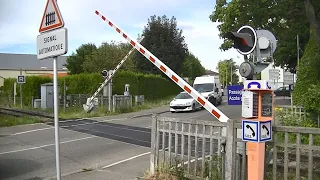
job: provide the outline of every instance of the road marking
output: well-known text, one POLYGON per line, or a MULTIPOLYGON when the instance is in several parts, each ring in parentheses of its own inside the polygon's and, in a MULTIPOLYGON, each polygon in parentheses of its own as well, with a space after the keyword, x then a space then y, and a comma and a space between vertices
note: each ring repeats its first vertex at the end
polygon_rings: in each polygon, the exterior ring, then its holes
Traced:
MULTIPOLYGON (((89 125, 94 124, 98 124, 104 122, 113 121, 124 120, 128 118, 120 118, 118 119, 112 119, 99 121, 93 122, 91 122, 79 124, 70 125, 60 126, 62 128, 72 127, 79 126, 89 125)), ((86 119, 89 120, 91 119, 86 119)))
MULTIPOLYGON (((65 128, 69 127, 80 126, 92 124, 98 124, 98 123, 111 121, 124 120, 128 118, 119 118, 117 119, 111 119, 100 121, 93 122, 89 123, 85 123, 72 125, 66 126, 68 125, 63 126, 65 125, 60 126, 60 128, 65 128)), ((54 129, 54 126, 49 125, 45 124, 43 125, 49 126, 51 127, 45 128, 36 129, 32 130, 26 131, 15 133, 8 135, 9 136, 13 136, 29 133, 40 131, 51 129, 54 129)), ((60 123, 67 122, 69 121, 60 121, 60 123)), ((88 119, 86 120, 91 120, 89 119, 88 119)), ((72 121, 74 121, 73 119, 72 121)))
MULTIPOLYGON (((134 128, 129 128, 117 126, 115 126, 104 124, 99 125, 101 126, 105 126, 114 128, 127 130, 140 132, 145 133, 150 133, 150 132, 142 130, 134 129, 132 129, 137 127, 138 128, 149 128, 147 127, 143 127, 131 126, 132 127, 134 128)), ((129 126, 131 125, 122 125, 124 126, 129 126)), ((114 124, 117 125, 121 125, 123 124, 114 124)), ((152 127, 151 125, 150 127, 152 127)))
MULTIPOLYGON (((127 139, 141 142, 146 143, 150 143, 149 141, 139 140, 141 139, 136 139, 128 137, 115 134, 103 132, 95 130, 88 129, 82 128, 78 128, 80 129, 89 131, 94 132, 100 133, 102 134, 114 136, 127 139)), ((132 144, 134 143, 130 143, 128 144, 132 144)), ((124 141, 119 141, 121 142, 122 142, 124 141)), ((120 140, 116 140, 118 141, 120 140)))
POLYGON ((12 136, 24 134, 28 133, 33 132, 41 131, 49 129, 53 129, 55 127, 47 127, 49 128, 44 128, 32 130, 26 131, 21 132, 12 134, 8 136, 12 136))
MULTIPOLYGON (((46 147, 53 146, 56 144, 46 144, 48 145, 37 146, 35 147, 22 149, 10 151, 5 152, 1 152, 0 155, 8 154, 13 153, 25 151, 39 149, 46 147)), ((95 136, 90 136, 88 137, 82 138, 65 141, 59 143, 62 144, 63 144, 77 141, 89 139, 97 137, 95 136)))
POLYGON ((129 158, 116 162, 106 166, 102 167, 102 169, 109 168, 116 165, 121 164, 121 163, 129 161, 149 154, 152 152, 145 152, 147 153, 143 153, 129 158))

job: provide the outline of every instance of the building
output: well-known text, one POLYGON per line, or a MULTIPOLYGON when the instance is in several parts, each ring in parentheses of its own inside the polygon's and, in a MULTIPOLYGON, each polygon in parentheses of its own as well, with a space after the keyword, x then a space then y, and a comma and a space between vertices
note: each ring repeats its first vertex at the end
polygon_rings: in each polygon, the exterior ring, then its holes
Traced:
MULTIPOLYGON (((0 53, 0 87, 3 86, 4 80, 4 79, 9 78, 17 78, 17 76, 21 74, 27 76, 35 75, 42 76, 47 76, 52 77, 53 75, 53 59, 51 58, 40 60, 37 59, 37 55, 29 54, 16 54, 0 53)), ((68 71, 66 67, 64 66, 66 63, 67 56, 60 56, 59 55, 57 64, 58 72, 58 76, 63 76, 67 75, 68 71)))
POLYGON ((271 63, 270 65, 261 72, 261 80, 267 80, 271 81, 274 86, 274 89, 288 85, 295 84, 296 82, 296 74, 291 73, 284 70, 283 68, 279 67, 273 67, 274 65, 274 63, 271 63), (273 80, 269 71, 272 69, 276 69, 279 70, 279 74, 278 79, 274 80, 273 80))
POLYGON ((219 76, 219 73, 209 70, 206 70, 205 75, 218 76, 219 76))

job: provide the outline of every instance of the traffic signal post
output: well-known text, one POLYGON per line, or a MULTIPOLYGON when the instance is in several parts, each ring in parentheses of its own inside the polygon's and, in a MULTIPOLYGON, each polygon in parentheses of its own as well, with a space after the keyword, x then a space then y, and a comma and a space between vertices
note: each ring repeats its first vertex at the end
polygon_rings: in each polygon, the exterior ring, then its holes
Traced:
POLYGON ((240 66, 239 71, 241 75, 246 78, 242 92, 242 140, 246 142, 247 168, 247 174, 248 180, 264 180, 265 152, 265 141, 271 141, 272 137, 272 125, 274 106, 274 97, 272 88, 270 82, 266 80, 256 80, 256 75, 269 66, 270 63, 269 59, 273 60, 272 55, 275 50, 277 41, 276 40, 272 33, 266 30, 256 30, 249 26, 243 26, 236 32, 228 32, 225 37, 233 41, 233 47, 237 49, 237 51, 245 57, 245 61, 240 66), (247 55, 252 55, 251 60, 248 60, 247 55))

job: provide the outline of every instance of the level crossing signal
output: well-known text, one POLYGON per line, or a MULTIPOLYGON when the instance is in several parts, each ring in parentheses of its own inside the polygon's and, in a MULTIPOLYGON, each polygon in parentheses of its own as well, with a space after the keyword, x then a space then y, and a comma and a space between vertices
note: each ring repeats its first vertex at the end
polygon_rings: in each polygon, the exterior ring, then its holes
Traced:
POLYGON ((240 54, 247 55, 251 53, 255 50, 257 42, 257 34, 255 30, 250 26, 243 26, 236 32, 229 32, 224 36, 227 38, 232 40, 233 42, 233 47, 237 49, 237 50, 240 54))
POLYGON ((106 70, 102 70, 101 73, 101 74, 105 79, 108 75, 108 71, 106 70))

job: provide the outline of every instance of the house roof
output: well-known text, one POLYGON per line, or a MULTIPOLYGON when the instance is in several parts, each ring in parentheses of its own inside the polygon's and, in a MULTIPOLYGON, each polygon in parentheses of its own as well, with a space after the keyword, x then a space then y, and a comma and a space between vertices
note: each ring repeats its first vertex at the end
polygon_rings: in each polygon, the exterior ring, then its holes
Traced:
POLYGON ((206 70, 206 73, 204 74, 209 75, 214 75, 215 76, 220 74, 218 73, 210 70, 206 70))
MULTIPOLYGON (((53 69, 53 58, 49 58, 41 60, 37 60, 37 55, 33 54, 18 54, 0 53, 0 69, 3 70, 17 70, 21 68, 23 70, 48 70, 53 69)), ((57 66, 58 70, 66 70, 64 66, 66 64, 66 60, 68 56, 59 56, 57 60, 57 66)))

